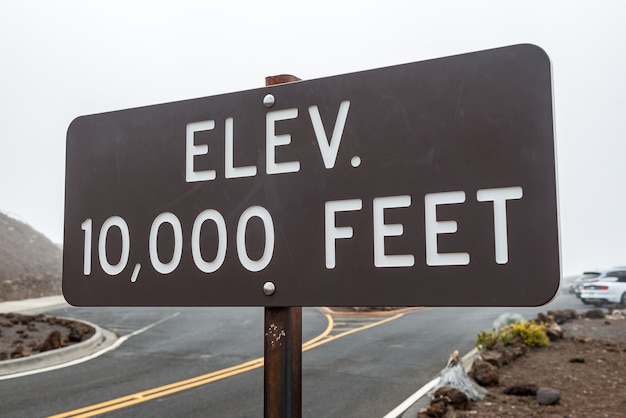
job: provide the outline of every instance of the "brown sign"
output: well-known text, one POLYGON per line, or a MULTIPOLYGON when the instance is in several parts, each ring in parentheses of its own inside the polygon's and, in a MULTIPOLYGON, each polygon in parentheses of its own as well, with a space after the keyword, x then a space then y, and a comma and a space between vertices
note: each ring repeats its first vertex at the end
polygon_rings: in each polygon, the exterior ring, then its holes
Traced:
POLYGON ((284 84, 235 93, 80 117, 68 129, 63 284, 64 297, 74 305, 117 306, 346 306, 439 305, 516 306, 545 304, 554 296, 559 286, 560 268, 550 63, 546 54, 534 45, 519 45, 321 79, 284 84))

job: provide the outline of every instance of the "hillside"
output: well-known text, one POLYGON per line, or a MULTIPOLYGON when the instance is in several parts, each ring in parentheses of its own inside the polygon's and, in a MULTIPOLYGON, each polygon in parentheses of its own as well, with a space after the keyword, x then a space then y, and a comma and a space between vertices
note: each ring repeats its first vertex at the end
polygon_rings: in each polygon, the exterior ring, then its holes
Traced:
POLYGON ((61 294, 62 250, 46 237, 29 226, 0 212, 0 301, 19 300, 61 294))

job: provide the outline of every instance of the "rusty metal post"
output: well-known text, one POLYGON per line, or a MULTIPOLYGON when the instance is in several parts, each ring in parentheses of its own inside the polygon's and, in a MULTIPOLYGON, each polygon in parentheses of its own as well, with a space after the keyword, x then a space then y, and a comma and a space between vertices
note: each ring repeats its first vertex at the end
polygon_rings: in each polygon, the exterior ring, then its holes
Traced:
POLYGON ((264 418, 300 418, 302 411, 302 307, 266 307, 265 311, 264 384, 264 418))
MULTIPOLYGON (((302 418, 302 307, 265 307, 264 356, 264 418, 302 418)), ((266 86, 291 82, 301 80, 293 75, 278 75, 266 77, 266 86)))

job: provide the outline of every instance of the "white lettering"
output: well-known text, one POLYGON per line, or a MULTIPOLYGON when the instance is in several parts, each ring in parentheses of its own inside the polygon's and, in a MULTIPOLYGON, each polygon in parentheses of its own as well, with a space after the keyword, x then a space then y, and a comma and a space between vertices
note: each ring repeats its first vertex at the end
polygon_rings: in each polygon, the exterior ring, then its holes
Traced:
POLYGON ((173 214, 169 212, 165 212, 158 215, 153 222, 150 230, 149 243, 149 252, 151 262, 156 271, 162 274, 168 274, 174 271, 180 262, 182 254, 182 227, 178 218, 173 214), (160 261, 158 253, 158 237, 160 226, 164 223, 169 223, 173 229, 174 247, 172 257, 170 261, 166 263, 160 261))
POLYGON ((227 231, 225 221, 222 215, 217 211, 213 209, 208 209, 201 212, 196 218, 193 225, 191 243, 193 260, 198 269, 205 273, 211 273, 217 271, 221 266, 225 260, 227 245, 227 231), (210 219, 217 225, 217 245, 218 243, 217 253, 214 260, 210 262, 205 261, 202 256, 200 245, 201 239, 201 230, 204 222, 210 219))
POLYGON ((199 155, 204 155, 208 153, 209 148, 207 144, 196 145, 194 139, 195 132, 211 130, 216 126, 214 120, 206 120, 204 121, 200 121, 188 123, 186 126, 186 182, 192 182, 212 180, 216 179, 216 174, 215 170, 194 171, 194 156, 199 155))
POLYGON ((126 266, 129 258, 130 248, 130 235, 128 226, 124 219, 118 216, 113 216, 106 219, 101 228, 99 238, 99 247, 98 245, 100 263, 102 270, 109 275, 116 275, 122 272, 126 266), (120 230, 122 243, 121 256, 119 262, 114 265, 110 264, 107 257, 106 246, 109 229, 114 226, 120 230))
POLYGON ((349 238, 353 237, 353 228, 349 226, 343 227, 337 227, 335 223, 335 213, 340 212, 362 210, 362 199, 347 199, 349 200, 331 201, 325 203, 325 247, 326 269, 334 269, 336 265, 336 254, 335 243, 336 239, 349 238))
POLYGON ((256 166, 252 166, 234 167, 234 137, 233 118, 230 117, 225 119, 225 177, 230 178, 251 177, 257 175, 257 170, 256 166))
POLYGON ((91 265, 92 261, 91 259, 92 237, 92 219, 88 218, 81 224, 81 228, 85 233, 84 243, 83 262, 83 274, 87 276, 91 274, 91 265))
POLYGON ((268 112, 266 115, 266 170, 267 174, 277 174, 293 172, 298 172, 300 169, 300 161, 281 162, 277 163, 275 153, 276 147, 291 144, 291 134, 286 134, 276 135, 275 130, 275 123, 280 120, 287 120, 297 118, 299 109, 295 108, 286 109, 268 112))
POLYGON ((385 237, 390 236, 401 236, 403 233, 403 224, 385 224, 384 219, 384 211, 388 208, 394 208, 409 207, 411 204, 411 197, 407 195, 400 196, 378 197, 373 200, 374 247, 374 265, 377 267, 409 267, 414 265, 414 256, 409 254, 401 255, 385 255, 385 237))
POLYGON ((495 259, 498 264, 504 264, 508 263, 508 234, 507 229, 506 200, 521 199, 523 195, 522 187, 515 186, 511 187, 478 190, 477 195, 477 200, 481 202, 492 201, 494 208, 494 230, 495 252, 495 259))
POLYGON ((338 152, 350 105, 350 101, 346 100, 340 103, 337 118, 334 127, 330 142, 328 140, 321 118, 318 107, 313 105, 308 108, 312 123, 324 164, 327 169, 333 168, 335 164, 338 152))
POLYGON ((437 247, 437 234, 454 233, 457 231, 457 224, 455 220, 441 221, 437 221, 436 206, 443 204, 456 204, 465 202, 465 194, 462 190, 454 192, 431 193, 425 195, 425 225, 426 247, 426 257, 427 265, 432 266, 455 265, 468 265, 470 261, 470 257, 468 253, 439 253, 437 247))
POLYGON ((241 264, 248 270, 252 272, 257 272, 262 270, 268 266, 273 256, 275 241, 275 235, 273 221, 269 212, 264 208, 260 206, 252 206, 245 210, 239 219, 237 233, 237 251, 241 264), (265 245, 262 257, 256 261, 249 258, 247 251, 245 239, 247 224, 252 217, 257 217, 261 219, 265 229, 265 245))

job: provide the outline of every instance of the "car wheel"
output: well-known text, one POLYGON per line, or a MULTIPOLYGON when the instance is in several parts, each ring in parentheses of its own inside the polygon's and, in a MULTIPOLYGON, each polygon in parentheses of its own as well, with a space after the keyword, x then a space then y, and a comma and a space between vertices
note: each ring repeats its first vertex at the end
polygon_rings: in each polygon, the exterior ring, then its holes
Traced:
POLYGON ((626 293, 624 293, 621 298, 621 304, 626 305, 626 293))
POLYGON ((582 303, 586 305, 590 304, 590 302, 586 299, 581 298, 582 303))

